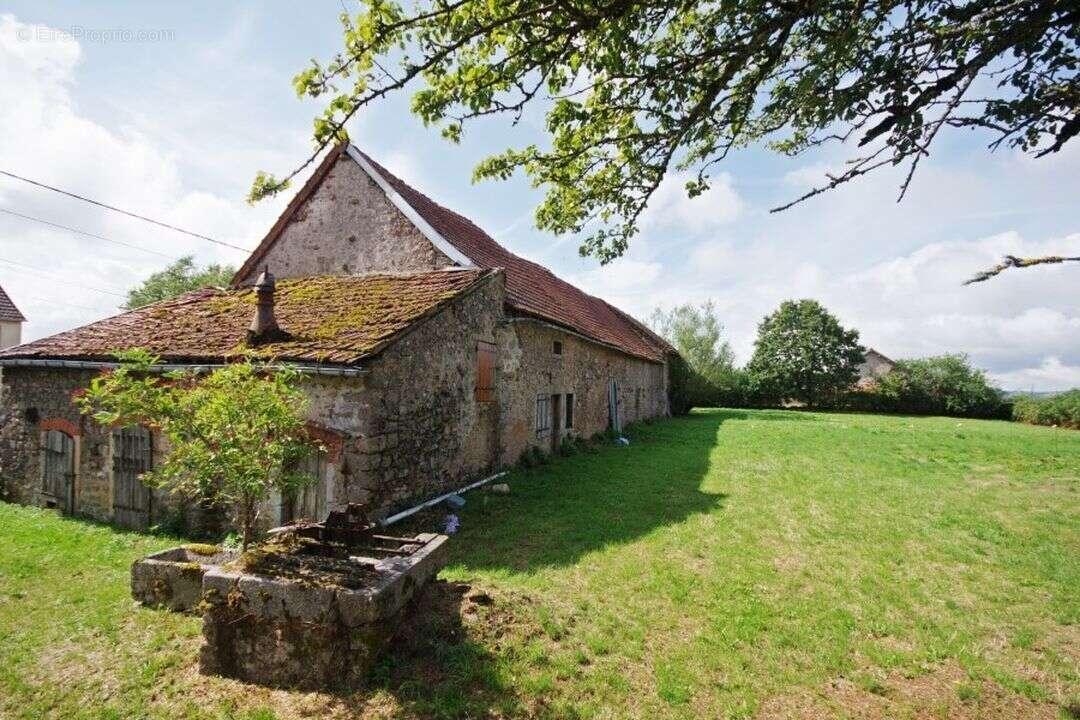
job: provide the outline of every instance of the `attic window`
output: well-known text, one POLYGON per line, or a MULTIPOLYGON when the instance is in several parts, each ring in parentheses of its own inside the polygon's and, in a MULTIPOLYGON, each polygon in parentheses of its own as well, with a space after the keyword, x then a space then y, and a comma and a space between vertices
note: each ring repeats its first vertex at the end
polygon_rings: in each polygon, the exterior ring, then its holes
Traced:
POLYGON ((555 340, 557 341, 553 341, 553 354, 558 355, 562 355, 563 350, 563 346, 561 341, 555 340))

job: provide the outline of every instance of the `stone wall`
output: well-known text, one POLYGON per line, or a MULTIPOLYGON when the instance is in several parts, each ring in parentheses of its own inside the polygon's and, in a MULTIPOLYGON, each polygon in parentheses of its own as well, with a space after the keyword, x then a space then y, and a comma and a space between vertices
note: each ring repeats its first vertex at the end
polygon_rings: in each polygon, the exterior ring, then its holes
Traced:
POLYGON ((498 463, 499 404, 475 401, 478 341, 494 342, 497 325, 501 319, 504 293, 503 274, 498 274, 443 310, 439 315, 419 324, 366 366, 371 370, 365 381, 364 412, 347 456, 356 457, 356 477, 346 490, 349 501, 367 501, 381 512, 392 512, 433 495, 459 488, 467 481, 492 471, 498 463))
POLYGON ((609 388, 611 381, 616 381, 619 390, 618 407, 622 424, 668 414, 666 366, 641 360, 586 340, 547 324, 514 317, 500 328, 498 341, 499 363, 498 394, 503 422, 501 436, 501 462, 507 464, 515 462, 525 450, 534 446, 544 450, 554 449, 553 435, 589 437, 606 430, 610 425, 609 388), (537 398, 541 396, 559 395, 560 419, 557 430, 539 433, 536 426, 537 398), (574 396, 573 428, 565 428, 567 393, 574 396), (554 342, 561 342, 561 354, 555 354, 554 342))
POLYGON ((252 283, 264 264, 279 278, 332 274, 343 275, 382 272, 428 271, 455 264, 434 247, 407 218, 392 205, 383 192, 355 161, 347 155, 342 155, 323 182, 300 208, 262 261, 241 283, 252 283))
POLYGON ((88 371, 10 367, 4 370, 2 400, 0 404, 0 476, 4 480, 0 491, 7 500, 29 504, 43 504, 41 433, 50 427, 62 429, 75 439, 75 511, 107 519, 109 512, 109 477, 106 471, 108 434, 91 421, 84 419, 72 403, 72 394, 85 387, 94 374, 88 371))
MULTIPOLYGON (((74 394, 86 388, 96 371, 54 368, 10 367, 4 370, 0 395, 0 498, 25 504, 44 505, 51 499, 42 495, 42 433, 49 428, 61 429, 75 439, 75 472, 74 513, 106 521, 113 520, 112 431, 91 419, 80 415, 72 400, 74 394)), ((217 518, 166 492, 154 490, 152 494, 150 523, 159 522, 170 513, 185 513, 193 526, 211 530, 217 518)), ((153 464, 157 464, 168 451, 163 436, 153 433, 153 464)))

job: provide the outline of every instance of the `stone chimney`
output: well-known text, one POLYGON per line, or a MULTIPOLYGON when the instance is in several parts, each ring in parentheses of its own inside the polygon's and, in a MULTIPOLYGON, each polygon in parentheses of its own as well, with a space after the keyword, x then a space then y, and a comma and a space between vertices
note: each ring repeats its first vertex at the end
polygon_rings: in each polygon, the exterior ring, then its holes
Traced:
POLYGON ((275 315, 275 279, 268 267, 264 267, 263 271, 259 276, 254 287, 257 297, 256 309, 247 336, 248 345, 255 345, 287 338, 288 334, 279 327, 275 315))

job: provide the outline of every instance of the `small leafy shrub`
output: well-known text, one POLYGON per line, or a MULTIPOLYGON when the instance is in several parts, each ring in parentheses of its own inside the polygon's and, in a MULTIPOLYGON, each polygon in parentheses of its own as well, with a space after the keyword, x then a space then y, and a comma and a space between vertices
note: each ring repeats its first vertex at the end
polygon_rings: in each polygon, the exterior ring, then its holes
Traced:
POLYGON ((178 509, 166 508, 160 512, 157 523, 150 528, 150 531, 159 534, 176 537, 190 537, 192 532, 187 515, 182 507, 178 509))
POLYGON ((1023 397, 1015 399, 1013 407, 1013 419, 1022 422, 1034 424, 1080 429, 1080 389, 1074 389, 1057 395, 1042 397, 1023 397))
POLYGON ((519 459, 519 466, 526 469, 540 466, 548 464, 551 461, 549 455, 535 445, 523 451, 519 459))
POLYGON ((577 454, 581 452, 585 449, 586 442, 578 436, 574 435, 570 435, 563 439, 559 446, 559 455, 565 457, 569 457, 577 454))
POLYGON ((840 400, 839 405, 846 409, 870 412, 885 412, 995 419, 1011 419, 1011 405, 1004 400, 1000 390, 990 385, 983 371, 972 367, 965 355, 943 355, 935 357, 900 361, 870 389, 850 392, 840 400))

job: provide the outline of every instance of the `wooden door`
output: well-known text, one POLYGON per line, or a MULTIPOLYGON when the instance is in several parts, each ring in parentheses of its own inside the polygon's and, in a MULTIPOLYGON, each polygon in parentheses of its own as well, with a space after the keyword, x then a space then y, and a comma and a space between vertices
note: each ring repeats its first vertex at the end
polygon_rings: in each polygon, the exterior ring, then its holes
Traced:
POLYGON ((120 526, 142 530, 149 528, 151 512, 151 491, 142 481, 142 475, 152 469, 152 435, 146 427, 135 426, 114 431, 113 436, 113 521, 120 526))
POLYGON ((43 494, 47 496, 46 502, 51 506, 59 509, 66 514, 71 514, 74 510, 74 440, 70 435, 58 430, 49 430, 45 432, 44 443, 43 494))
POLYGON ((299 489, 292 497, 286 498, 282 505, 281 523, 285 524, 301 520, 324 521, 327 514, 326 500, 327 488, 327 453, 319 451, 308 456, 302 461, 298 470, 312 478, 312 482, 299 489))

